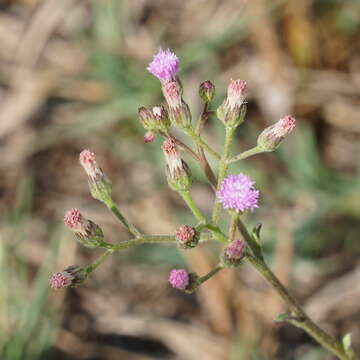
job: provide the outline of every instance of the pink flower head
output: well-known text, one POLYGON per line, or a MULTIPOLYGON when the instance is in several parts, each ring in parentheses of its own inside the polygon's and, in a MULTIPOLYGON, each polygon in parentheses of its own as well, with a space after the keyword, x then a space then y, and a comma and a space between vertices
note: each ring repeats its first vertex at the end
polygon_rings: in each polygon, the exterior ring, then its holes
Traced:
POLYGON ((155 137, 154 133, 149 131, 148 133, 147 131, 144 135, 143 139, 145 143, 150 143, 154 141, 155 137))
POLYGON ((62 288, 67 287, 72 284, 74 278, 75 277, 66 271, 62 271, 64 272, 59 272, 52 274, 52 275, 49 280, 50 287, 54 289, 58 289, 62 288))
POLYGON ((183 269, 172 269, 170 273, 168 281, 173 288, 175 288, 183 290, 189 285, 189 275, 187 271, 183 269))
POLYGON ((103 172, 102 171, 99 167, 96 161, 95 153, 94 153, 87 149, 85 149, 80 153, 79 158, 80 163, 89 177, 94 180, 98 177, 102 177, 103 176, 103 172))
POLYGON ((163 83, 170 80, 174 79, 179 69, 179 59, 174 53, 169 50, 171 49, 164 50, 160 48, 157 54, 153 58, 152 62, 148 64, 147 70, 159 79, 163 83))
POLYGON ((186 225, 181 225, 178 229, 175 234, 176 239, 180 247, 185 248, 191 248, 196 246, 199 240, 199 235, 193 227, 186 225))
POLYGON ((238 79, 236 80, 231 80, 231 81, 228 87, 227 94, 228 105, 230 109, 240 108, 240 107, 243 103, 245 99, 245 94, 246 88, 247 86, 246 81, 238 79))
POLYGON ((222 204, 225 209, 232 209, 237 211, 242 212, 247 209, 253 210, 258 207, 259 191, 254 188, 254 181, 251 180, 250 177, 244 174, 240 173, 239 175, 228 175, 221 183, 219 191, 216 193, 218 201, 222 204))
POLYGON ((296 125, 296 121, 294 117, 287 115, 279 120, 274 124, 268 127, 259 135, 258 140, 258 146, 262 148, 263 150, 268 151, 272 151, 276 149, 287 135, 291 133, 294 129, 296 125))
POLYGON ((65 213, 64 220, 65 225, 72 230, 76 232, 78 232, 82 230, 84 226, 84 221, 85 221, 81 213, 78 209, 74 208, 72 208, 65 213))
POLYGON ((245 242, 242 241, 237 239, 238 240, 234 240, 226 247, 225 251, 225 255, 230 261, 233 260, 239 260, 243 257, 246 246, 245 242))

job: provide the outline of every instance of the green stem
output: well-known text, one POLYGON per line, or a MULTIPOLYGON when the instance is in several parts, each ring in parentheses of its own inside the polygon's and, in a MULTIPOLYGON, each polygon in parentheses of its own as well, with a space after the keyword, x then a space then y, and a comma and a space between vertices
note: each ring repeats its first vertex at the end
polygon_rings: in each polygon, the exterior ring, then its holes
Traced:
POLYGON ((265 262, 248 254, 245 258, 246 261, 255 267, 260 274, 264 277, 283 300, 288 305, 293 319, 288 321, 296 326, 301 328, 317 341, 321 345, 340 359, 345 360, 351 360, 351 356, 346 353, 342 344, 328 334, 313 322, 301 307, 297 300, 291 295, 266 264, 265 262))
POLYGON ((209 146, 206 142, 202 140, 200 136, 197 135, 192 127, 188 127, 190 128, 185 128, 184 131, 186 134, 190 136, 197 145, 202 147, 214 157, 219 160, 221 159, 220 155, 209 146))
POLYGON ((227 161, 228 164, 233 163, 237 161, 245 159, 251 156, 265 152, 265 151, 256 146, 256 147, 250 149, 239 154, 238 155, 231 158, 227 161))
POLYGON ((200 285, 211 278, 212 277, 218 272, 223 269, 223 266, 219 264, 215 268, 210 271, 205 275, 197 279, 196 284, 196 286, 198 286, 200 285))
MULTIPOLYGON (((229 156, 231 143, 232 143, 233 136, 235 129, 235 128, 230 127, 226 127, 225 141, 224 146, 223 153, 219 163, 219 170, 217 182, 217 192, 220 188, 220 186, 222 181, 226 174, 228 167, 227 160, 229 156)), ((217 225, 219 221, 220 213, 220 203, 216 200, 215 199, 214 206, 212 216, 212 221, 214 225, 217 225)))
POLYGON ((205 224, 201 223, 201 224, 197 226, 197 230, 201 232, 203 228, 209 229, 212 234, 213 237, 222 242, 227 243, 228 241, 227 237, 225 236, 219 228, 219 227, 211 225, 212 224, 205 224))
POLYGON ((186 203, 190 209, 197 220, 201 223, 207 223, 207 221, 205 217, 196 205, 193 200, 191 196, 189 191, 181 191, 179 192, 183 199, 186 203))
POLYGON ((105 252, 89 266, 85 269, 87 274, 89 274, 97 268, 108 256, 112 254, 113 251, 112 250, 108 250, 105 252))
POLYGON ((115 204, 112 200, 105 203, 106 205, 120 221, 129 231, 132 234, 136 237, 137 237, 141 236, 141 232, 132 224, 128 222, 126 218, 122 215, 118 208, 116 204, 115 204))
POLYGON ((250 248, 255 256, 260 259, 263 259, 263 256, 261 246, 249 233, 247 229, 240 218, 238 216, 237 221, 237 227, 239 231, 250 248))
POLYGON ((139 237, 126 241, 124 241, 118 244, 112 246, 112 251, 117 251, 129 248, 138 245, 146 243, 175 243, 176 241, 175 236, 169 235, 144 235, 140 237, 139 237))
POLYGON ((237 226, 237 222, 239 215, 238 213, 232 211, 231 216, 229 228, 229 233, 228 237, 229 239, 228 241, 230 242, 234 240, 236 232, 237 226))

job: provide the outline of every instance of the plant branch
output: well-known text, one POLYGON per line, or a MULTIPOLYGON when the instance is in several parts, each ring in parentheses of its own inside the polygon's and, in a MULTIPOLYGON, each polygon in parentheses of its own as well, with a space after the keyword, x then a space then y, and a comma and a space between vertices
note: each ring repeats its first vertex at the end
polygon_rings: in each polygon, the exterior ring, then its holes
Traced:
MULTIPOLYGON (((219 171, 217 181, 217 190, 221 189, 220 188, 221 183, 226 174, 228 167, 227 160, 229 156, 231 143, 232 143, 232 140, 235 129, 231 127, 226 127, 225 141, 224 146, 223 153, 219 163, 219 171)), ((212 216, 212 221, 214 225, 217 225, 219 221, 221 207, 220 209, 220 203, 216 200, 215 199, 212 216)))
POLYGON ((229 159, 228 160, 227 162, 228 164, 233 163, 237 161, 245 159, 251 156, 255 155, 266 152, 257 146, 253 148, 252 148, 241 153, 229 159))
POLYGON ((109 201, 105 203, 105 204, 128 230, 130 233, 136 237, 142 236, 141 235, 141 233, 134 225, 127 221, 127 219, 122 215, 117 206, 112 200, 109 201))

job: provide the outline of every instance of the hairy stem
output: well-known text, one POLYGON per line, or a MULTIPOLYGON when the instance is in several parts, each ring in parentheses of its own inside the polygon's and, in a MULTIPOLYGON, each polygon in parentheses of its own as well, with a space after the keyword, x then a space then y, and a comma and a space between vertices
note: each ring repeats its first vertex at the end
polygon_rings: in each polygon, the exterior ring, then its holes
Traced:
POLYGON ((189 191, 181 191, 179 192, 183 199, 185 201, 189 208, 192 212, 196 219, 201 223, 207 223, 207 221, 205 217, 200 210, 196 205, 191 196, 189 191))
POLYGON ((257 147, 252 148, 237 155, 229 159, 228 160, 227 162, 228 164, 233 163, 237 161, 245 159, 251 156, 265 152, 265 151, 256 146, 257 147))
POLYGON ((205 141, 201 139, 201 137, 197 135, 192 127, 190 127, 184 129, 184 132, 191 137, 196 144, 204 149, 214 157, 219 160, 221 159, 220 155, 209 146, 205 141))
POLYGON ((237 222, 239 215, 238 213, 232 211, 231 216, 229 228, 229 233, 228 237, 229 239, 228 241, 230 242, 234 240, 236 232, 237 226, 237 222))
POLYGON ((207 273, 207 274, 197 279, 196 285, 198 286, 200 285, 211 278, 212 277, 218 272, 223 269, 223 266, 220 264, 218 265, 207 273))
POLYGON ((312 321, 302 308, 298 302, 288 291, 270 269, 265 262, 253 256, 248 254, 245 258, 246 261, 255 267, 258 272, 263 276, 288 306, 291 312, 292 318, 288 321, 296 326, 301 328, 317 341, 321 345, 340 359, 345 360, 352 360, 352 357, 346 353, 342 344, 334 338, 328 334, 312 321))
MULTIPOLYGON (((221 183, 226 174, 228 167, 227 161, 229 156, 231 143, 232 143, 233 136, 235 129, 231 127, 226 127, 225 141, 224 146, 223 153, 219 163, 219 170, 217 182, 217 190, 221 189, 220 188, 221 183)), ((216 200, 215 199, 214 206, 212 216, 212 221, 214 225, 217 225, 219 221, 221 206, 220 208, 220 203, 216 200)))
POLYGON ((118 208, 116 204, 111 200, 111 201, 105 203, 106 205, 120 221, 128 230, 130 233, 136 237, 142 236, 141 235, 141 233, 134 225, 127 221, 127 220, 121 213, 118 208))

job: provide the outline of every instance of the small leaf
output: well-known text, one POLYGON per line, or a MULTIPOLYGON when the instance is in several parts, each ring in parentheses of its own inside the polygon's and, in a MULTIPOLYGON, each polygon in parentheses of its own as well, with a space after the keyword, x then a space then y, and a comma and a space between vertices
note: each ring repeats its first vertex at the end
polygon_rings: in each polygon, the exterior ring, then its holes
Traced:
POLYGON ((280 314, 272 320, 275 322, 285 322, 291 319, 292 318, 291 314, 287 313, 282 313, 280 314))
POLYGON ((262 227, 262 223, 257 223, 253 229, 251 235, 254 240, 260 245, 260 231, 262 227))

